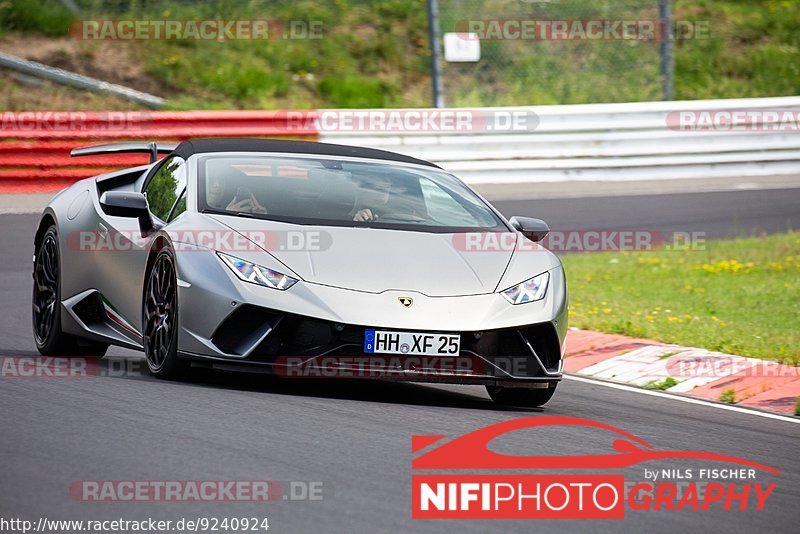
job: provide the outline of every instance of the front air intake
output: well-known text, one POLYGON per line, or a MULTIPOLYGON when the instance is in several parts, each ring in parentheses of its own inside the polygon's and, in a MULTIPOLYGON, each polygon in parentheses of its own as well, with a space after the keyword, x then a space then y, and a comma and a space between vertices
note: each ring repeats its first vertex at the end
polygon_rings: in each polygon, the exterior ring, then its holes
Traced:
POLYGON ((218 349, 226 354, 237 355, 242 355, 246 353, 263 338, 266 333, 272 329, 280 322, 281 314, 267 309, 251 305, 243 305, 228 316, 217 329, 211 340, 218 349))

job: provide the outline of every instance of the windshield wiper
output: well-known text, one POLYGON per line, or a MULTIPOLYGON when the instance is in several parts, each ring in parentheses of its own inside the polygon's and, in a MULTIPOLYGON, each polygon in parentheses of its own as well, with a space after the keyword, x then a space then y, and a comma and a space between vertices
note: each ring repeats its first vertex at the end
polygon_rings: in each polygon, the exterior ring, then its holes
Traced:
POLYGON ((251 218, 260 218, 254 214, 247 212, 234 212, 209 208, 205 208, 201 213, 231 216, 237 216, 251 218))

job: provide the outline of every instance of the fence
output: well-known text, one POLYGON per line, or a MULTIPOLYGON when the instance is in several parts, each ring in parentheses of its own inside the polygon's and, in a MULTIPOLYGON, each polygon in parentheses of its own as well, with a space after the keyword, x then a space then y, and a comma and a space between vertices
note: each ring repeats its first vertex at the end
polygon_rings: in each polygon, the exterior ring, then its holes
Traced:
POLYGON ((663 0, 561 0, 557 2, 526 0, 437 0, 440 36, 449 33, 466 34, 472 28, 480 43, 480 59, 475 62, 440 62, 445 106, 457 107, 494 105, 561 104, 644 101, 661 100, 665 93, 663 86, 673 83, 663 69, 671 63, 671 50, 662 46, 672 43, 662 35, 668 22, 659 11, 659 4, 669 4, 663 0), (654 36, 637 35, 635 29, 626 39, 620 31, 600 31, 601 37, 595 38, 593 22, 611 30, 618 30, 626 24, 634 28, 653 27, 654 36), (559 24, 567 30, 561 34, 554 30, 559 24))
MULTIPOLYGON (((608 181, 785 175, 800 174, 800 96, 778 98, 558 106, 466 110, 474 115, 488 116, 499 113, 521 113, 538 119, 535 128, 512 131, 483 129, 442 133, 419 131, 332 129, 320 118, 332 113, 340 118, 349 113, 396 114, 404 110, 338 110, 262 112, 227 111, 211 112, 145 112, 95 113, 73 112, 64 117, 50 112, 3 113, 0 146, 0 191, 56 190, 77 180, 121 166, 146 163, 146 155, 69 158, 71 148, 87 144, 138 139, 174 141, 195 137, 287 137, 381 148, 431 160, 473 184, 524 184, 575 180, 608 181), (750 113, 757 117, 740 129, 725 127, 724 121, 715 127, 691 129, 705 121, 728 117, 735 113, 750 113), (680 122, 687 118, 689 127, 680 122)), ((441 110, 406 110, 417 115, 441 110)))

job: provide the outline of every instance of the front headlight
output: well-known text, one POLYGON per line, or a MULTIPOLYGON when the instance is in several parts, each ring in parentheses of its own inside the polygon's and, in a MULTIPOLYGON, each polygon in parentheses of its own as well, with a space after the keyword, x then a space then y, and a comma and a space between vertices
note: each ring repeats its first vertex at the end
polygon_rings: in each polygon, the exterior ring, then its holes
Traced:
POLYGON ((545 272, 521 283, 502 291, 503 296, 512 304, 519 304, 541 300, 545 296, 549 280, 549 273, 545 272))
POLYGON ((220 258, 233 272, 240 280, 279 290, 286 290, 296 283, 298 280, 283 274, 245 260, 219 252, 216 253, 220 258))

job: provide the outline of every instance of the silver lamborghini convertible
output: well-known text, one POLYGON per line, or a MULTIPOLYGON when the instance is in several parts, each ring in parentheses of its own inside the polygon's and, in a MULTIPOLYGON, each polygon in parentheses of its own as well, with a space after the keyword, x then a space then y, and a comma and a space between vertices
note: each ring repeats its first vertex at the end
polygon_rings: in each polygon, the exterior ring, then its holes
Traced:
POLYGON ((44 210, 35 237, 33 267, 33 331, 41 354, 103 356, 110 344, 142 350, 153 376, 176 377, 190 366, 263 371, 290 377, 355 377, 485 385, 495 402, 537 407, 550 400, 562 375, 562 359, 567 323, 567 290, 564 271, 557 257, 538 244, 549 230, 543 220, 521 217, 507 219, 461 181, 432 163, 381 150, 309 142, 254 139, 205 139, 176 144, 122 143, 74 149, 72 156, 148 152, 152 163, 82 180, 57 194, 44 210))

